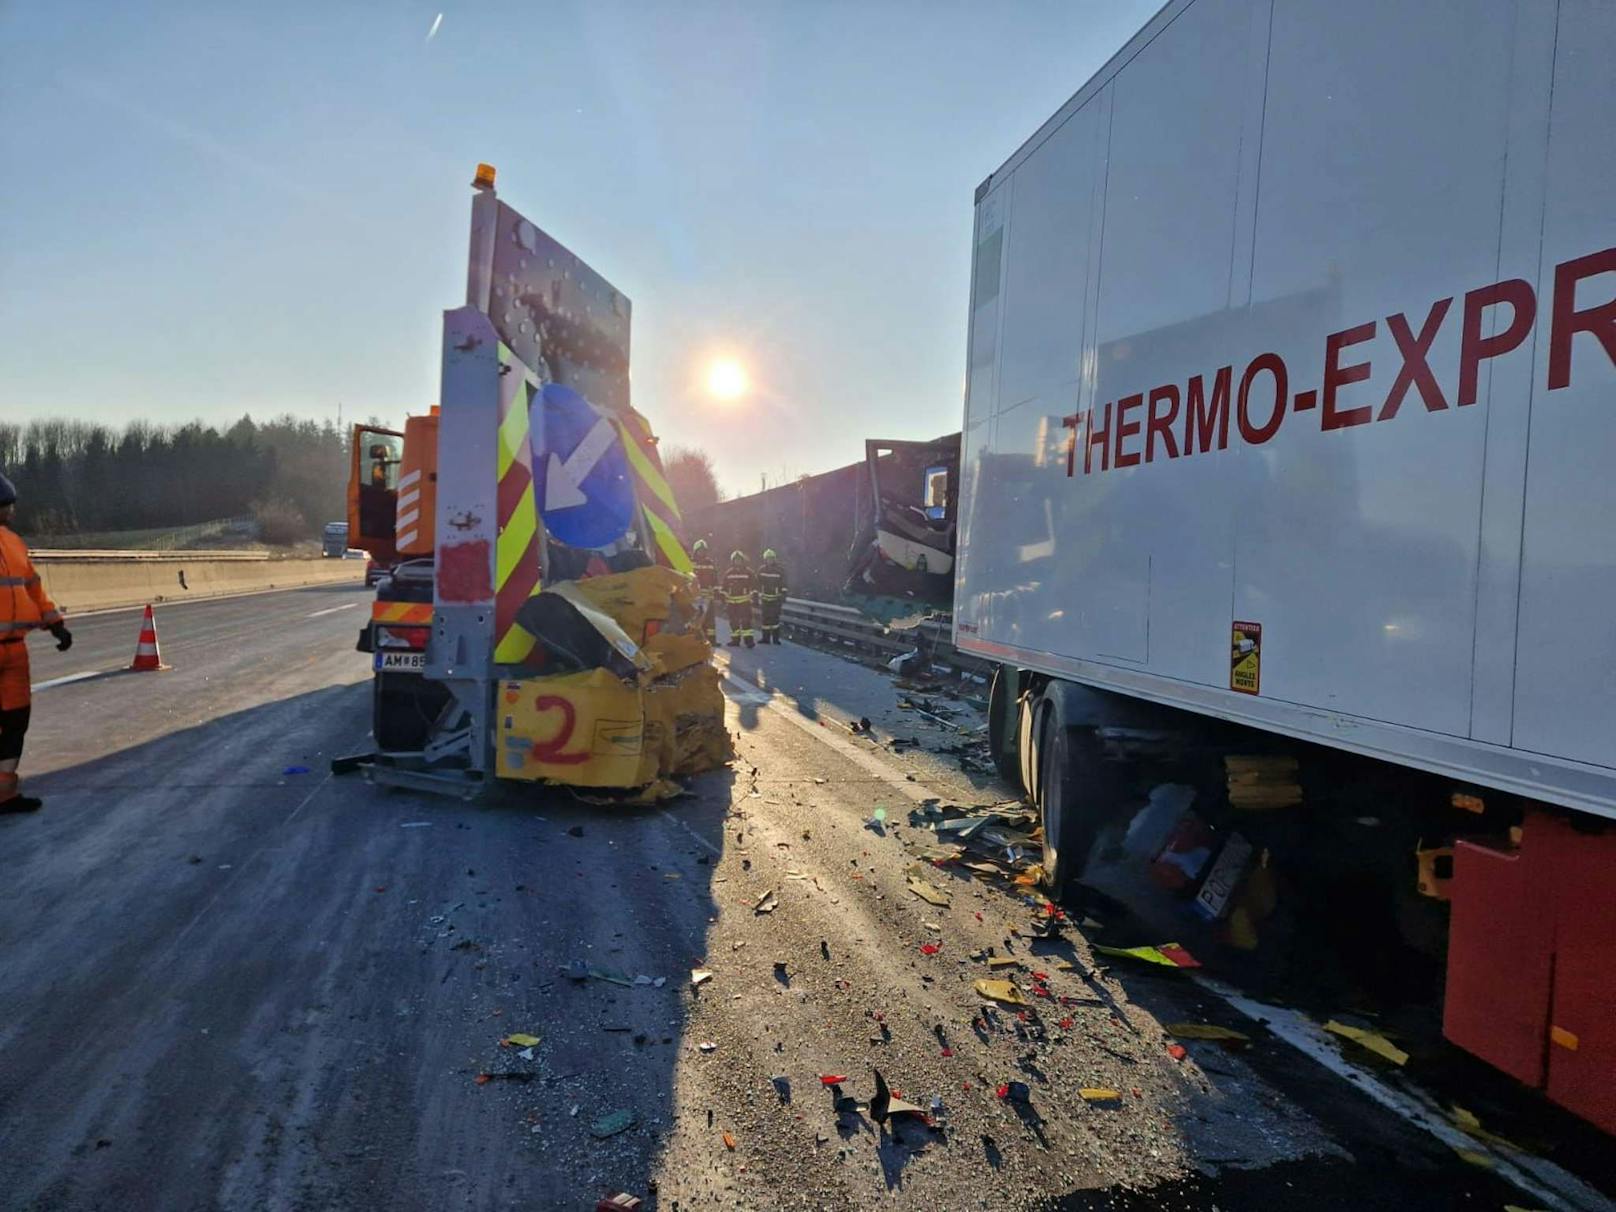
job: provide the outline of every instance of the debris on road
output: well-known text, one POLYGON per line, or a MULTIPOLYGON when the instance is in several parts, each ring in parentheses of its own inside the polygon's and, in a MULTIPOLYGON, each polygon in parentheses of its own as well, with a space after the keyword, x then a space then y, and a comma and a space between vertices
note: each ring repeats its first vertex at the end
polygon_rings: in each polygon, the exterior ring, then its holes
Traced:
POLYGON ((596 1212, 640 1212, 644 1202, 638 1197, 622 1191, 608 1196, 598 1201, 596 1207, 596 1212))
POLYGON ((525 1033, 512 1033, 502 1040, 502 1044, 524 1048, 530 1048, 538 1045, 541 1041, 540 1037, 525 1033))
POLYGON ((874 1070, 876 1092, 869 1105, 869 1117, 878 1124, 882 1124, 890 1117, 901 1115, 915 1115, 924 1117, 926 1113, 924 1109, 893 1094, 880 1071, 874 1070))
POLYGON ((1395 1045, 1385 1036, 1376 1031, 1357 1027, 1332 1019, 1324 1024, 1324 1030, 1353 1042, 1370 1052, 1398 1066, 1406 1065, 1410 1055, 1395 1045))
POLYGON ((1164 943, 1157 946, 1142 946, 1127 948, 1112 947, 1096 944, 1092 947, 1096 953, 1118 958, 1128 958, 1155 965, 1173 968, 1197 968, 1201 966, 1199 962, 1177 943, 1164 943))
POLYGON ((1120 1092, 1110 1088, 1086 1087, 1079 1090, 1079 1095, 1085 1103, 1094 1104, 1112 1104, 1119 1103, 1122 1097, 1120 1092))
POLYGON ((1238 1030, 1213 1024, 1181 1022, 1167 1025, 1166 1029, 1168 1033, 1180 1039, 1211 1041, 1222 1043, 1226 1045, 1242 1045, 1250 1042, 1252 1037, 1238 1030))
POLYGON ((476 1075, 475 1080, 476 1085, 484 1085, 497 1081, 505 1081, 521 1083, 530 1082, 536 1079, 537 1074, 525 1071, 517 1071, 515 1072, 484 1072, 476 1075))
POLYGON ((946 894, 938 890, 916 876, 909 876, 907 883, 908 890, 914 895, 932 905, 938 907, 948 907, 951 903, 951 898, 946 894))
POLYGON ((600 1139, 612 1137, 632 1127, 637 1121, 635 1113, 632 1109, 622 1109, 605 1115, 595 1120, 590 1126, 590 1134, 600 1139))
POLYGON ((753 907, 754 913, 759 915, 772 913, 778 906, 778 899, 773 889, 763 893, 756 901, 753 907))
POLYGON ((1000 1085, 996 1092, 998 1098, 1002 1100, 1025 1105, 1030 1103, 1030 1089, 1027 1084, 1019 1081, 1012 1081, 1000 1085))
POLYGON ((1017 1006, 1027 1006, 1031 1004, 1013 982, 1006 980, 979 979, 974 982, 975 991, 982 997, 1003 1004, 1017 1006))
POLYGON ((711 970, 703 969, 693 969, 691 972, 691 986, 698 987, 713 978, 714 974, 711 970))

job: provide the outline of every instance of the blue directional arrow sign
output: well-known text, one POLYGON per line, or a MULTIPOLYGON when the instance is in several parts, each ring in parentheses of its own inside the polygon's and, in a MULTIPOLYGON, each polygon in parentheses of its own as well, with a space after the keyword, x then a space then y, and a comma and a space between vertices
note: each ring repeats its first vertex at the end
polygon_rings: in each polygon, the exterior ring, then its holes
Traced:
POLYGON ((548 533, 559 541, 575 548, 599 548, 607 546, 624 536, 634 523, 635 496, 631 471, 615 425, 579 393, 568 387, 551 383, 542 388, 532 416, 534 492, 548 533))

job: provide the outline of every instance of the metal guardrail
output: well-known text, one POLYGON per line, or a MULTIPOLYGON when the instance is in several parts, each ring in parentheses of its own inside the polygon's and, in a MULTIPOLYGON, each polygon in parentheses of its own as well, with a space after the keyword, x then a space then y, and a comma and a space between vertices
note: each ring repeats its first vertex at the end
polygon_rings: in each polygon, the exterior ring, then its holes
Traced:
POLYGON ((782 621, 788 635, 795 640, 884 665, 895 658, 918 652, 932 675, 962 679, 986 686, 992 675, 992 663, 959 651, 952 645, 952 617, 946 614, 930 615, 911 626, 893 627, 877 622, 851 606, 788 598, 783 608, 782 621))

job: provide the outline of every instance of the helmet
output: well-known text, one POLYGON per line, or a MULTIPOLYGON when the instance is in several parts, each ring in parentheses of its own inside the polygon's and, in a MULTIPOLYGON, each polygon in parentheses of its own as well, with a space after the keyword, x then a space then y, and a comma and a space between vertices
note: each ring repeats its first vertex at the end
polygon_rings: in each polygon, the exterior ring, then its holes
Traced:
POLYGON ((703 553, 707 550, 708 545, 705 539, 697 539, 693 545, 693 553, 703 553))
POLYGON ((778 558, 776 553, 771 547, 763 551, 762 556, 763 560, 768 561, 774 561, 778 558))
POLYGON ((745 562, 747 558, 744 551, 737 549, 732 552, 730 559, 732 563, 745 562))

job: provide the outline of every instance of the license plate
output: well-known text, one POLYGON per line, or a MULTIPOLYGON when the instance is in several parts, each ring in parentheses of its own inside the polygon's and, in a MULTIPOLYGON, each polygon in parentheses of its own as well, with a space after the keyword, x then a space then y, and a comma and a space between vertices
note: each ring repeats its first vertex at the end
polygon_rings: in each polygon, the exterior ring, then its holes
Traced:
POLYGON ((1232 833, 1226 841, 1223 849, 1195 899, 1197 910, 1210 921, 1220 921, 1230 908, 1231 901, 1245 875, 1255 847, 1238 833, 1232 833))
POLYGON ((375 653, 374 668, 375 672, 407 672, 420 673, 424 671, 425 652, 383 652, 375 653))

